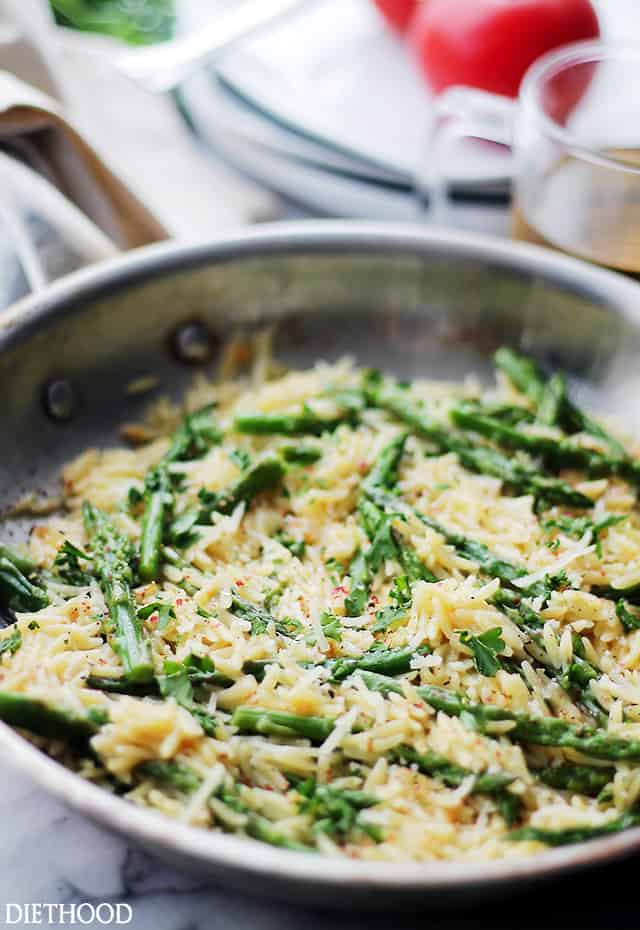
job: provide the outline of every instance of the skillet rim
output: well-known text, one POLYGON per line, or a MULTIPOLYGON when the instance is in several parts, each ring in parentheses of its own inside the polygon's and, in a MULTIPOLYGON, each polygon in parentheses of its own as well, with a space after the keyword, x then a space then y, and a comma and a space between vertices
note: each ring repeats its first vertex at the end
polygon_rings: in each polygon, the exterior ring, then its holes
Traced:
MULTIPOLYGON (((602 864, 640 849, 640 827, 610 837, 540 853, 520 859, 483 862, 367 862, 317 856, 277 849, 255 841, 184 825, 110 794, 45 755, 10 727, 0 721, 0 747, 14 765, 75 810, 133 840, 178 856, 214 876, 216 869, 249 887, 252 878, 274 881, 273 896, 287 898, 286 882, 294 882, 298 896, 312 900, 331 888, 346 895, 339 902, 322 899, 325 906, 349 906, 348 890, 354 893, 353 903, 374 906, 385 893, 452 892, 459 890, 484 894, 516 880, 528 883, 592 865, 602 864)), ((482 261, 528 275, 534 275, 599 300, 640 327, 640 287, 636 282, 603 268, 587 265, 578 259, 536 246, 479 234, 402 224, 331 220, 268 224, 207 242, 189 243, 164 243, 146 247, 77 271, 14 305, 0 317, 0 354, 27 337, 49 319, 64 315, 75 306, 154 277, 230 261, 284 255, 337 252, 349 248, 355 252, 458 257, 482 261)))

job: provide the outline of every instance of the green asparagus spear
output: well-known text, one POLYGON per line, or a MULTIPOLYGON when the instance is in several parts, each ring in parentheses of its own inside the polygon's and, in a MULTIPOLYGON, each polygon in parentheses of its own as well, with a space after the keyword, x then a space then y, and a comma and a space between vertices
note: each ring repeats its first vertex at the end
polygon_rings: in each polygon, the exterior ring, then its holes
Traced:
MULTIPOLYGON (((465 558, 477 563, 483 573, 491 577, 497 577, 504 583, 511 587, 515 581, 527 575, 527 570, 523 567, 514 565, 497 557, 483 544, 450 530, 416 510, 397 496, 386 491, 376 488, 367 488, 367 493, 372 501, 382 510, 389 514, 394 514, 405 519, 415 518, 444 537, 446 542, 465 558)), ((519 596, 530 596, 523 591, 518 591, 519 596)))
POLYGON ((342 681, 358 670, 370 671, 392 676, 407 673, 411 667, 411 660, 417 655, 426 655, 430 650, 426 647, 422 647, 418 650, 396 649, 391 650, 381 649, 375 649, 368 652, 359 657, 342 657, 325 661, 324 665, 331 670, 331 680, 337 682, 342 681))
POLYGON ((247 834, 253 838, 272 846, 285 849, 296 852, 315 852, 315 848, 292 840, 276 829, 268 819, 253 812, 248 815, 247 823, 245 829, 247 834))
MULTIPOLYGON (((636 762, 640 761, 640 741, 625 739, 610 735, 602 730, 576 726, 556 718, 534 718, 520 712, 514 712, 491 705, 472 703, 462 696, 444 689, 430 686, 416 687, 416 693, 433 708, 451 716, 464 717, 467 721, 472 721, 479 732, 486 732, 489 725, 496 721, 510 721, 514 726, 504 734, 510 739, 519 742, 573 749, 595 758, 607 760, 636 762)), ((396 680, 369 672, 358 672, 369 689, 385 694, 394 693, 402 694, 402 684, 396 680)))
POLYGON ((564 790, 593 797, 598 796, 604 787, 611 782, 615 774, 615 768, 598 768, 582 765, 561 764, 561 765, 549 766, 535 772, 537 778, 545 784, 558 790, 564 790))
POLYGON ((544 666, 546 674, 557 681, 560 686, 589 714, 600 724, 605 724, 608 715, 592 693, 590 687, 590 681, 599 679, 601 672, 585 659, 584 654, 579 654, 582 647, 580 637, 574 637, 574 659, 565 670, 557 668, 547 653, 540 633, 544 624, 541 617, 530 607, 515 592, 502 588, 492 597, 492 603, 496 606, 530 637, 530 642, 524 645, 525 651, 544 666))
POLYGON ((620 460, 574 444, 566 438, 558 439, 521 431, 517 428, 485 414, 479 406, 471 402, 461 402, 450 411, 450 417, 454 424, 465 431, 472 431, 486 437, 507 448, 525 451, 534 456, 541 456, 549 467, 556 469, 575 467, 584 468, 595 474, 618 474, 620 466, 620 460))
MULTIPOLYGON (((536 408, 546 402, 547 382, 544 375, 532 360, 507 347, 502 347, 495 353, 494 362, 507 376, 518 390, 525 394, 536 408)), ((569 398, 565 390, 561 392, 558 386, 556 423, 567 432, 587 432, 604 440, 609 446, 613 454, 621 459, 627 458, 627 453, 622 444, 612 436, 596 421, 575 405, 569 398)))
POLYGON ((452 762, 438 753, 432 751, 420 753, 408 746, 400 746, 389 754, 390 761, 404 765, 413 765, 423 774, 436 779, 453 788, 457 787, 469 778, 473 779, 471 793, 478 795, 488 795, 494 799, 506 822, 510 826, 518 819, 521 813, 522 803, 519 797, 506 789, 516 778, 503 773, 476 773, 452 762))
POLYGON ((135 610, 131 589, 133 574, 131 564, 133 555, 131 541, 121 533, 101 510, 86 502, 83 505, 83 518, 86 531, 89 537, 95 571, 109 610, 114 632, 114 647, 120 656, 126 676, 139 681, 149 681, 154 677, 149 645, 144 636, 143 629, 135 610))
POLYGON ((506 837, 513 841, 536 841, 554 847, 584 842, 605 836, 618 833, 640 825, 640 811, 634 810, 625 813, 603 824, 591 826, 579 825, 558 830, 550 830, 531 827, 526 827, 510 833, 506 837))
POLYGON ((145 483, 146 504, 142 522, 140 545, 139 574, 142 581, 149 581, 154 580, 158 577, 160 566, 160 557, 167 515, 173 507, 173 496, 170 476, 166 467, 159 466, 147 476, 145 483))
POLYGON ((401 541, 398 535, 394 533, 398 553, 398 557, 405 575, 411 582, 422 580, 427 582, 434 583, 438 581, 438 577, 425 566, 413 548, 401 541))
POLYGON ((440 453, 450 452, 455 453, 463 466, 472 471, 496 477, 520 493, 529 493, 544 501, 565 504, 573 507, 588 508, 593 506, 592 500, 563 481, 540 473, 537 468, 508 458, 492 448, 475 444, 463 436, 455 434, 430 418, 424 409, 408 397, 405 391, 390 386, 378 377, 369 376, 365 379, 364 392, 369 404, 386 410, 411 427, 413 431, 435 445, 440 453))
POLYGON ((478 774, 452 762, 438 753, 430 751, 421 753, 408 746, 401 746, 391 751, 390 756, 391 761, 407 765, 415 765, 422 773, 431 777, 435 777, 451 787, 457 787, 466 779, 473 775, 473 793, 493 794, 501 791, 514 781, 516 777, 500 773, 491 774, 487 773, 478 774))
POLYGON ((348 616, 361 616, 367 604, 372 579, 387 559, 397 559, 410 581, 422 580, 433 581, 438 580, 423 564, 413 549, 404 543, 392 526, 393 515, 386 515, 367 494, 384 493, 396 484, 398 466, 404 450, 408 434, 404 433, 395 438, 383 449, 362 485, 362 492, 358 505, 361 521, 372 543, 365 553, 359 552, 352 562, 349 571, 351 578, 350 594, 345 600, 345 607, 348 616))
POLYGON ((296 445, 285 445, 280 448, 280 453, 285 462, 292 465, 308 466, 313 464, 322 458, 322 449, 312 445, 305 445, 300 444, 296 445))
MULTIPOLYGON (((304 717, 256 708, 240 707, 233 713, 232 722, 242 732, 257 733, 268 736, 304 736, 317 743, 324 741, 333 729, 334 723, 332 719, 304 717)), ((415 764, 426 774, 441 778, 445 783, 456 786, 472 773, 435 754, 419 754, 408 747, 402 747, 391 754, 391 760, 400 764, 415 764)), ((501 809, 509 824, 517 818, 520 807, 519 798, 504 791, 513 779, 502 774, 491 774, 476 775, 473 789, 474 793, 490 794, 502 803, 501 809)))
POLYGON ((300 737, 308 739, 314 743, 322 743, 327 738, 334 728, 334 721, 330 718, 297 715, 274 710, 245 706, 237 707, 232 716, 231 722, 241 733, 251 733, 260 735, 293 738, 300 737))
MULTIPOLYGON (((507 448, 526 451, 533 456, 540 456, 548 467, 554 470, 574 467, 584 469, 592 476, 597 477, 619 475, 634 477, 634 472, 629 470, 624 460, 614 455, 603 453, 577 445, 568 438, 559 439, 527 433, 487 415, 477 405, 464 401, 450 411, 450 416, 455 425, 464 430, 474 432, 484 436, 507 448)), ((640 480, 640 469, 635 475, 640 480)))
POLYGON ((345 609, 348 617, 357 617, 363 614, 369 599, 370 587, 374 576, 386 559, 399 556, 390 521, 377 507, 365 498, 360 501, 359 506, 362 522, 371 540, 371 545, 366 552, 358 551, 351 562, 348 572, 350 579, 350 591, 345 600, 345 609))
POLYGON ((329 785, 318 784, 315 779, 311 778, 296 784, 296 790, 302 797, 300 812, 313 817, 313 833, 325 833, 340 842, 345 842, 354 829, 363 831, 379 842, 382 838, 377 829, 371 830, 369 825, 360 818, 360 812, 379 803, 377 798, 362 791, 350 789, 339 789, 329 785))
POLYGON ((404 452, 409 433, 405 432, 399 435, 384 447, 363 483, 363 491, 365 495, 369 489, 376 488, 392 489, 396 484, 398 476, 398 468, 404 452))
MULTIPOLYGON (((427 655, 431 651, 427 645, 414 650, 374 648, 358 657, 341 657, 324 661, 320 665, 331 672, 331 680, 335 682, 342 681, 358 670, 372 671, 392 676, 409 672, 411 665, 411 660, 417 655, 427 655)), ((244 663, 243 670, 245 674, 253 674, 259 682, 263 679, 269 666, 279 663, 276 659, 252 660, 244 663)))
POLYGON ((431 419, 422 405, 413 401, 404 390, 389 385, 378 372, 372 371, 366 374, 363 383, 363 393, 370 406, 377 407, 393 414, 396 418, 410 427, 412 431, 426 439, 434 445, 440 453, 448 451, 451 438, 451 433, 442 425, 431 419))
POLYGON ((226 515, 232 513, 236 506, 243 501, 248 503, 259 493, 278 487, 283 479, 285 471, 281 462, 274 458, 267 458, 258 463, 241 476, 237 483, 219 496, 215 510, 226 515))
POLYGON ((640 629, 640 615, 633 613, 623 599, 619 599, 616 604, 616 614, 626 632, 631 632, 640 629))
POLYGON ((39 610, 49 604, 49 598, 36 579, 37 568, 29 558, 15 551, 5 544, 0 544, 0 607, 19 612, 30 612, 39 610))
POLYGON ((537 407, 536 421, 541 424, 548 426, 557 426, 561 421, 563 407, 567 399, 567 392, 566 379, 560 374, 556 373, 550 377, 544 386, 537 407))
MULTIPOLYGON (((482 573, 492 578, 497 577, 504 585, 513 590, 512 594, 503 592, 505 600, 513 601, 509 606, 519 608, 523 598, 544 597, 546 600, 554 589, 566 587, 565 575, 548 576, 524 588, 514 584, 529 573, 524 566, 519 566, 501 559, 491 552, 484 544, 448 529, 420 512, 394 494, 374 488, 368 490, 370 498, 381 510, 405 519, 416 519, 443 536, 446 542, 450 545, 462 556, 476 563, 482 573)), ((535 624, 536 618, 535 612, 524 609, 524 614, 535 624)))
POLYGON ((592 588, 591 593, 604 598, 618 602, 622 600, 634 605, 640 605, 640 584, 635 584, 626 588, 617 588, 609 585, 605 586, 596 586, 592 588))
POLYGON ((249 503, 259 493, 279 486, 285 473, 285 469, 280 459, 266 458, 248 469, 233 486, 220 493, 212 492, 202 489, 199 494, 200 505, 186 510, 175 519, 170 527, 169 536, 177 544, 192 538, 193 530, 196 525, 209 525, 214 513, 230 514, 241 501, 249 503))
MULTIPOLYGON (((234 812, 246 815, 245 833, 254 838, 274 846, 299 851, 312 852, 313 848, 294 842, 283 835, 264 817, 252 811, 240 801, 236 795, 231 796, 228 791, 219 791, 218 800, 232 808, 234 812)), ((185 794, 192 794, 202 785, 202 778, 190 767, 174 761, 153 760, 139 765, 134 772, 142 778, 149 778, 166 787, 173 788, 185 794)))
MULTIPOLYGON (((539 633, 543 625, 542 619, 534 610, 522 601, 524 597, 548 596, 553 588, 560 585, 562 578, 546 578, 522 590, 515 586, 515 582, 527 574, 526 569, 498 558, 483 544, 448 530, 417 511, 375 483, 370 483, 365 489, 375 507, 388 513, 408 517, 413 516, 442 535, 460 554, 478 564, 482 572, 491 577, 498 577, 503 584, 515 587, 512 591, 501 589, 493 599, 494 604, 530 635, 537 649, 533 658, 542 660, 548 673, 600 723, 606 717, 606 713, 590 691, 589 682, 598 678, 600 673, 591 665, 578 659, 564 672, 556 669, 551 660, 546 660, 539 633)), ((423 567, 424 573, 412 575, 411 580, 423 579, 429 581, 438 580, 423 567)), ((493 661, 494 674, 499 666, 493 661)), ((482 666, 488 671, 489 663, 482 666)), ((405 559, 404 565, 406 571, 408 563, 405 559)), ((417 560, 418 567, 422 564, 417 560)))
POLYGON ((372 577, 365 552, 359 551, 353 559, 349 567, 349 575, 351 580, 349 593, 345 599, 345 609, 347 617, 357 617, 363 614, 368 602, 369 592, 372 577))
POLYGON ((303 629, 300 625, 292 619, 278 620, 264 608, 256 605, 239 597, 236 592, 232 592, 231 611, 234 615, 250 622, 251 626, 251 635, 256 636, 266 633, 269 627, 273 627, 278 634, 292 638, 303 629))
MULTIPOLYGON (((222 787, 215 795, 216 800, 231 810, 235 814, 241 814, 244 818, 243 830, 249 836, 273 846, 288 849, 292 851, 315 852, 314 848, 290 839, 283 834, 265 817, 258 814, 246 805, 240 797, 238 789, 231 790, 227 787, 222 787)), ((219 809, 214 808, 214 812, 219 816, 219 809)))
POLYGON ((536 468, 506 457, 489 447, 468 445, 463 441, 456 439, 450 446, 450 451, 455 452, 462 465, 469 470, 496 477, 519 493, 533 495, 538 501, 565 505, 577 508, 593 508, 594 501, 562 480, 541 474, 536 468))
POLYGON ((199 787, 202 781, 201 777, 190 767, 174 761, 154 760, 137 765, 134 773, 144 779, 148 778, 153 780, 165 787, 173 788, 185 794, 191 794, 199 787))
POLYGON ((140 546, 139 575, 143 581, 151 581, 158 577, 163 538, 166 530, 166 522, 173 509, 173 485, 170 467, 174 463, 199 457, 205 454, 211 446, 221 441, 222 435, 212 415, 213 406, 209 405, 187 416, 172 436, 169 448, 158 464, 148 474, 145 481, 145 510, 142 523, 140 546))
POLYGON ((508 347, 501 347, 495 352, 494 361, 496 365, 509 379, 516 388, 527 397, 536 408, 542 400, 545 386, 545 377, 533 360, 516 352, 508 347))
POLYGON ((324 417, 316 413, 305 405, 300 413, 296 414, 279 413, 267 414, 262 413, 239 415, 234 419, 234 430, 241 433, 256 435, 270 435, 277 434, 289 436, 296 436, 309 435, 318 436, 328 432, 333 432, 343 423, 354 423, 355 419, 353 408, 346 409, 336 416, 330 417, 324 417))
POLYGON ((258 682, 262 682, 263 681, 269 667, 273 665, 279 665, 278 659, 273 658, 268 659, 250 660, 244 663, 242 668, 244 673, 248 675, 253 675, 258 682))
POLYGON ((28 576, 36 574, 38 569, 36 563, 27 555, 19 552, 6 544, 0 543, 0 559, 4 558, 9 560, 23 575, 28 576))
POLYGON ((518 626, 535 639, 543 628, 544 622, 538 613, 524 602, 522 594, 518 591, 507 588, 501 587, 491 599, 491 603, 502 611, 518 626))
POLYGON ((89 675, 86 680, 87 687, 91 689, 116 694, 124 694, 137 697, 154 696, 160 696, 160 691, 156 679, 142 680, 132 679, 128 675, 118 676, 105 676, 89 675))
POLYGON ((64 740, 78 750, 86 750, 89 741, 99 728, 99 715, 78 716, 71 712, 50 706, 42 701, 19 694, 0 692, 0 719, 11 726, 25 729, 34 734, 50 739, 64 740))
POLYGON ((162 675, 157 675, 152 679, 140 681, 127 675, 117 677, 89 675, 86 681, 87 687, 108 693, 125 694, 136 696, 171 696, 184 699, 191 703, 193 699, 193 686, 204 686, 225 688, 233 685, 233 680, 216 671, 214 662, 208 658, 191 654, 180 663, 172 661, 165 668, 162 675))

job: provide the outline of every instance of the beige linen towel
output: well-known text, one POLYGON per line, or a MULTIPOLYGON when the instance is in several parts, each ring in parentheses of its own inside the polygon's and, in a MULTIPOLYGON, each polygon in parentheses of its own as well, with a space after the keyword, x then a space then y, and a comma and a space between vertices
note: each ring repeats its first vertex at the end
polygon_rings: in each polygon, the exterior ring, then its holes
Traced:
MULTIPOLYGON (((52 24, 46 5, 32 0, 0 0, 0 136, 0 148, 24 161, 46 178, 120 248, 131 248, 166 238, 167 232, 153 215, 109 168, 76 128, 66 112, 62 100, 64 93, 56 76, 56 69, 49 50, 52 24)), ((0 172, 0 186, 11 186, 11 177, 0 172)))
POLYGON ((5 71, 0 71, 0 144, 7 143, 18 152, 22 152, 30 163, 44 174, 121 248, 131 248, 166 238, 166 233, 162 226, 106 165, 65 116, 61 107, 56 101, 5 71))

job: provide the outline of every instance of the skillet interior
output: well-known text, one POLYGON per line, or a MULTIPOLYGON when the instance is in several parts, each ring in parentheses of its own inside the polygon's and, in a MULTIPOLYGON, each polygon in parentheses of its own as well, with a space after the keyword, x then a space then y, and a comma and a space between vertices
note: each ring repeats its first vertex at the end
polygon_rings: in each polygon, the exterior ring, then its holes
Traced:
MULTIPOLYGON (((359 224, 312 224, 266 228, 213 246, 157 246, 75 275, 6 314, 0 323, 0 508, 32 488, 55 491, 60 465, 91 444, 116 444, 121 422, 138 418, 153 395, 129 396, 125 385, 148 372, 159 376, 162 392, 176 394, 195 372, 175 355, 175 334, 183 324, 197 320, 208 333, 212 357, 203 368, 213 372, 222 343, 232 333, 274 324, 277 358, 297 367, 350 352, 361 364, 379 366, 405 377, 418 375, 459 379, 471 370, 485 379, 490 374, 492 350, 505 342, 522 346, 542 360, 563 367, 573 376, 576 389, 597 408, 616 411, 640 426, 635 387, 640 368, 640 287, 625 279, 540 250, 470 236, 359 224), (69 379, 76 405, 70 419, 57 423, 46 413, 42 393, 50 379, 69 379)), ((343 869, 343 905, 370 895, 371 887, 396 891, 442 887, 442 866, 414 868, 404 883, 386 866, 364 868, 360 884, 343 869)), ((316 863, 313 883, 303 866, 296 882, 286 865, 292 854, 260 850, 259 860, 270 877, 269 891, 321 898, 323 886, 336 883, 337 869, 316 863)), ((447 885, 459 883, 485 890, 514 875, 512 865, 478 871, 478 881, 472 881, 468 867, 449 866, 447 885)), ((571 855, 548 854, 547 869, 591 861, 632 846, 603 840, 571 855)), ((219 872, 226 838, 214 837, 209 854, 187 850, 165 849, 172 857, 219 872)), ((85 790, 62 790, 63 795, 93 815, 110 822, 107 797, 99 811, 85 790)), ((35 754, 25 748, 17 756, 37 777, 60 790, 38 765, 35 754)), ((232 881, 245 881, 254 865, 239 856, 237 868, 230 864, 232 881)), ((25 522, 4 521, 0 538, 22 536, 25 522)), ((542 870, 537 859, 516 870, 521 877, 535 878, 542 870)), ((19 739, 2 727, 0 741, 15 750, 19 739)), ((69 774, 66 785, 79 780, 69 774)))

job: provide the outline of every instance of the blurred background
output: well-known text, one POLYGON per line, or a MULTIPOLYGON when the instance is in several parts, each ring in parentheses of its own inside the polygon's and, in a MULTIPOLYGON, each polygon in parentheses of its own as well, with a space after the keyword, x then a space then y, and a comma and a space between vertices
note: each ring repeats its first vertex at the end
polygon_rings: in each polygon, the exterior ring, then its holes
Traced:
MULTIPOLYGON (((288 17, 239 42, 166 96, 152 96, 123 77, 113 65, 125 43, 134 49, 196 32, 248 0, 49 0, 58 30, 38 30, 39 41, 47 48, 68 111, 99 152, 175 236, 200 237, 246 222, 285 216, 322 215, 429 221, 434 218, 420 190, 433 161, 429 143, 434 94, 420 63, 420 49, 387 23, 373 0, 305 0, 288 17)), ((446 159, 452 195, 437 222, 498 233, 507 232, 507 202, 511 169, 509 153, 495 146, 465 142, 446 159)), ((607 38, 640 39, 640 9, 636 0, 601 0, 595 3, 602 32, 607 38)), ((22 19, 36 22, 30 8, 47 7, 46 0, 21 0, 22 19)), ((576 12, 584 0, 555 0, 568 11, 581 38, 576 12)), ((402 8, 404 0, 386 0, 386 7, 402 8)))

